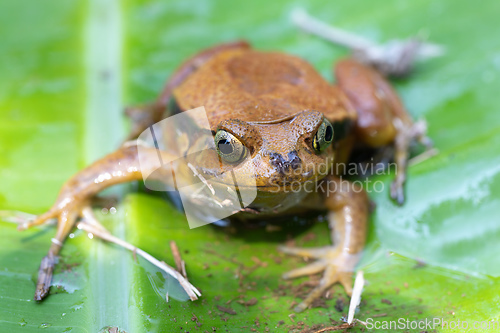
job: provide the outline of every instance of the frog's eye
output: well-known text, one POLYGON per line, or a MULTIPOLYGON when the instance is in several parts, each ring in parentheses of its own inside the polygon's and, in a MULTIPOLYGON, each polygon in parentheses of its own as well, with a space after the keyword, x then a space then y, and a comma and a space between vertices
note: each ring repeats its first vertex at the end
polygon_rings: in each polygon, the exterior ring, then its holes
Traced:
POLYGON ((228 132, 223 130, 218 130, 215 136, 215 143, 219 156, 225 161, 229 163, 236 163, 242 160, 246 156, 247 150, 246 148, 235 136, 228 132))
POLYGON ((329 144, 333 141, 333 134, 334 134, 332 125, 331 124, 328 120, 324 119, 317 131, 313 141, 313 148, 318 152, 320 152, 327 148, 329 144))

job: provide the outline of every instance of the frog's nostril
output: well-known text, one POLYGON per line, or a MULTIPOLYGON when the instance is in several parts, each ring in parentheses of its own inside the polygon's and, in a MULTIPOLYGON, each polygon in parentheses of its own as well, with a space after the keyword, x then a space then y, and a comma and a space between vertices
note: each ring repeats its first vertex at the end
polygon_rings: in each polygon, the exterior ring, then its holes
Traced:
POLYGON ((270 164, 278 168, 279 169, 283 168, 284 165, 286 161, 285 160, 281 154, 277 153, 270 153, 270 164))
POLYGON ((292 169, 297 169, 300 165, 301 167, 301 162, 302 162, 296 151, 293 151, 288 153, 288 160, 292 169))
POLYGON ((293 152, 289 152, 287 156, 288 157, 287 161, 281 154, 277 153, 270 153, 270 163, 277 168, 280 173, 284 173, 291 168, 293 170, 294 170, 301 166, 301 160, 296 151, 291 151, 293 152))

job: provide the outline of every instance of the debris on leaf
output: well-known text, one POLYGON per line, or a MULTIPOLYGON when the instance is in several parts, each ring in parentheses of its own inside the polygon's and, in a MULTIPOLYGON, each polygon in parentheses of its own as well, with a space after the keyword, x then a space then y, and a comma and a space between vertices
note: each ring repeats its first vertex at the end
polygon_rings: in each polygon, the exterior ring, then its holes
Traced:
POLYGON ((228 314, 235 315, 237 314, 237 312, 231 308, 225 307, 218 305, 217 306, 217 307, 220 311, 228 314))

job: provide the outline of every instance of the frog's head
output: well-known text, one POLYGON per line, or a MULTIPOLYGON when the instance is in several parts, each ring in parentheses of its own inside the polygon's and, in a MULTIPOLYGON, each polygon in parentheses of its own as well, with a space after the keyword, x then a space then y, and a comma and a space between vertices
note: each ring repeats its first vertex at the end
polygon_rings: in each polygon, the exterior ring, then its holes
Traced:
POLYGON ((260 210, 284 205, 281 203, 293 197, 297 200, 313 189, 317 181, 325 177, 334 161, 334 151, 332 143, 334 136, 333 126, 320 112, 307 110, 291 116, 273 121, 259 122, 247 122, 236 119, 230 119, 221 121, 213 132, 215 148, 207 150, 200 154, 196 154, 196 162, 199 172, 221 186, 235 186, 235 174, 237 178, 236 184, 240 191, 257 188, 257 201, 260 210))
POLYGON ((254 183, 260 191, 269 191, 278 192, 308 181, 317 181, 325 176, 333 162, 333 149, 331 145, 334 137, 333 127, 319 111, 304 111, 293 116, 273 121, 249 123, 235 119, 223 121, 218 125, 215 135, 215 144, 221 163, 233 167, 237 166, 239 171, 252 170, 244 185, 250 186, 254 183))

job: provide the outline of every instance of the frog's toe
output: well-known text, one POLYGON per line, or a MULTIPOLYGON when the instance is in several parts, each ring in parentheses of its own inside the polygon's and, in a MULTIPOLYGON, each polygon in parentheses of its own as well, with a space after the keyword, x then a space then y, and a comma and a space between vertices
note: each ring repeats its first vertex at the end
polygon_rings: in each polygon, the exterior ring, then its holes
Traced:
POLYGON ((303 301, 294 308, 294 311, 299 312, 303 311, 307 308, 329 288, 336 283, 342 284, 345 289, 346 293, 350 296, 352 295, 352 272, 348 272, 340 271, 334 264, 329 264, 326 268, 323 277, 319 283, 318 286, 313 289, 303 301))
POLYGON ((298 277, 303 276, 316 274, 321 272, 325 270, 326 266, 326 262, 322 260, 318 260, 306 266, 292 270, 282 275, 283 279, 289 279, 298 277))
POLYGON ((57 217, 57 211, 53 210, 51 210, 39 216, 38 216, 34 219, 30 221, 27 221, 23 223, 18 225, 18 230, 23 231, 35 226, 42 225, 46 223, 50 220, 56 217, 57 217))
POLYGON ((339 273, 339 283, 343 286, 346 293, 350 298, 352 296, 353 288, 353 276, 352 272, 341 272, 343 273, 339 273))
POLYGON ((425 146, 427 151, 433 147, 433 143, 431 139, 427 136, 427 124, 425 120, 419 120, 414 123, 409 131, 410 132, 409 134, 412 139, 425 146))
POLYGON ((293 309, 297 312, 301 312, 307 308, 329 288, 336 283, 340 283, 344 288, 347 294, 350 296, 352 295, 352 272, 341 269, 333 262, 327 262, 324 267, 324 274, 318 285, 314 288, 302 302, 293 309))
POLYGON ((405 200, 404 191, 404 182, 400 178, 396 178, 391 184, 390 192, 391 198, 392 199, 399 205, 403 205, 405 200))
POLYGON ((324 272, 323 276, 319 283, 310 293, 294 310, 298 312, 302 311, 311 305, 315 299, 319 298, 327 289, 336 283, 340 283, 344 288, 349 297, 352 293, 352 272, 359 256, 347 254, 332 246, 326 246, 328 247, 307 249, 287 247, 280 247, 280 251, 289 254, 318 259, 307 266, 293 270, 283 275, 283 278, 287 279, 324 272))
POLYGON ((288 254, 293 255, 299 256, 307 258, 320 258, 324 257, 327 252, 329 251, 330 247, 308 248, 289 247, 287 246, 279 246, 278 251, 288 254))

